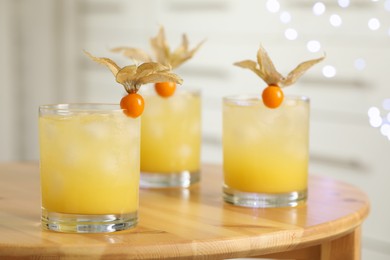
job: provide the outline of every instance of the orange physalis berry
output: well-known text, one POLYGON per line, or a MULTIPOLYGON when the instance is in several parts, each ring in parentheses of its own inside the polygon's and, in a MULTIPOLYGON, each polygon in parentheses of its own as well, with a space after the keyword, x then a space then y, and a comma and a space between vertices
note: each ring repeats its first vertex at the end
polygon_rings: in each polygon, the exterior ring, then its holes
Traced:
POLYGON ((130 93, 123 97, 120 102, 120 106, 124 111, 124 112, 127 116, 135 118, 141 115, 144 109, 144 100, 142 96, 136 93, 130 93))
POLYGON ((162 97, 169 97, 173 95, 176 89, 176 83, 174 82, 159 82, 155 84, 155 89, 159 96, 160 95, 162 97))
POLYGON ((275 108, 279 107, 282 102, 284 98, 284 94, 282 90, 279 86, 275 85, 269 85, 263 90, 262 95, 263 103, 269 108, 275 108))

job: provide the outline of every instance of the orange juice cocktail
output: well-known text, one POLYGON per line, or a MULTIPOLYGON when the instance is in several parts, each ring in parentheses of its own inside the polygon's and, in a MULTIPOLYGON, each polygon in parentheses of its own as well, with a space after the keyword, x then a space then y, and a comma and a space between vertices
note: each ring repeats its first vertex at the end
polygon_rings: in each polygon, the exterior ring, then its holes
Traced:
POLYGON ((68 105, 55 105, 41 106, 39 120, 41 188, 42 192, 42 226, 46 229, 65 232, 79 232, 83 233, 106 232, 121 230, 134 226, 137 222, 139 181, 140 139, 140 119, 129 118, 125 115, 118 105, 90 104, 72 104, 68 105))
POLYGON ((186 187, 199 180, 201 139, 201 100, 199 92, 179 89, 170 97, 162 97, 156 94, 153 89, 149 89, 142 93, 146 104, 141 123, 141 187, 186 187))
POLYGON ((252 207, 266 207, 293 206, 305 200, 307 195, 308 164, 309 154, 308 150, 309 144, 309 99, 299 97, 286 97, 281 106, 275 109, 271 109, 265 106, 259 96, 240 96, 223 98, 223 157, 224 179, 224 200, 237 205, 252 207))

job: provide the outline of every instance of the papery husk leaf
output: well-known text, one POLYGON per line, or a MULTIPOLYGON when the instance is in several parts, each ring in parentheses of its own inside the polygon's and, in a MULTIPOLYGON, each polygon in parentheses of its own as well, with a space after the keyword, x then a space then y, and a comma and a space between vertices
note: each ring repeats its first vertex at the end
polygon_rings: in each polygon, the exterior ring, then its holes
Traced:
POLYGON ((110 50, 117 53, 121 53, 128 58, 131 59, 141 62, 151 62, 152 60, 150 56, 144 51, 143 50, 138 48, 122 47, 117 47, 110 50))
POLYGON ((306 61, 301 63, 292 71, 288 74, 286 78, 281 75, 276 69, 273 63, 268 54, 261 45, 257 53, 257 63, 250 60, 246 60, 239 62, 234 63, 234 65, 252 70, 269 85, 276 85, 280 87, 285 87, 293 84, 310 68, 314 65, 323 60, 325 56, 320 58, 306 61))
POLYGON ((161 25, 158 35, 150 40, 150 43, 156 57, 156 61, 165 65, 169 64, 168 63, 168 59, 170 51, 169 46, 166 40, 164 28, 161 25))
POLYGON ((192 57, 190 56, 183 56, 182 53, 177 53, 179 54, 173 54, 171 55, 168 63, 172 66, 173 70, 174 69, 178 67, 186 61, 190 59, 192 57))
POLYGON ((154 62, 150 62, 148 63, 144 63, 140 65, 137 69, 137 77, 141 78, 150 74, 158 72, 168 72, 170 71, 170 67, 165 66, 159 63, 154 62))
POLYGON ((138 91, 139 87, 144 84, 160 82, 165 82, 169 81, 174 82, 181 84, 183 80, 175 74, 170 72, 170 68, 161 64, 154 62, 148 62, 142 64, 138 66, 134 65, 127 66, 121 69, 118 73, 116 77, 117 82, 123 85, 128 92, 134 92, 138 91))
POLYGON ((146 62, 148 63, 144 63, 138 66, 137 71, 137 73, 141 73, 145 71, 156 72, 169 71, 170 69, 170 67, 164 65, 156 62, 146 62))
POLYGON ((172 53, 165 37, 165 32, 163 27, 160 28, 158 35, 150 40, 151 45, 155 55, 156 61, 160 63, 166 65, 170 65, 174 69, 178 67, 185 62, 193 57, 193 56, 198 50, 204 42, 199 43, 193 50, 189 50, 189 43, 187 35, 183 34, 181 43, 172 53))
POLYGON ((141 78, 137 79, 137 84, 141 85, 142 84, 152 83, 165 82, 174 82, 178 84, 182 84, 183 80, 175 74, 171 73, 163 72, 158 72, 151 74, 141 78))
POLYGON ((171 56, 181 56, 186 53, 188 52, 189 44, 188 38, 187 38, 186 34, 183 34, 182 38, 182 42, 181 43, 170 55, 171 56))
POLYGON ((94 61, 100 64, 104 65, 109 68, 111 72, 112 72, 115 77, 116 75, 120 69, 120 68, 115 62, 108 58, 100 57, 96 57, 89 53, 90 52, 84 51, 84 53, 94 61))
POLYGON ((276 69, 273 63, 268 54, 262 46, 260 46, 260 47, 257 54, 257 61, 259 65, 260 77, 269 85, 278 85, 284 78, 276 69))
POLYGON ((189 48, 189 42, 188 38, 186 34, 183 34, 182 37, 182 42, 181 46, 184 51, 187 51, 189 48))
POLYGON ((255 73, 260 77, 263 78, 263 76, 258 68, 258 64, 254 61, 250 60, 245 60, 238 62, 234 63, 234 65, 239 67, 249 69, 255 73))
POLYGON ((190 52, 191 57, 197 52, 204 43, 206 40, 204 40, 200 42, 196 45, 197 46, 193 48, 190 52))
POLYGON ((173 69, 178 67, 185 62, 192 58, 194 55, 199 49, 203 44, 205 41, 205 40, 201 42, 195 47, 192 50, 188 51, 188 39, 187 42, 183 40, 182 46, 175 50, 175 52, 171 54, 170 61, 170 63, 173 69))
POLYGON ((121 84, 123 85, 127 84, 127 83, 130 79, 131 78, 135 75, 137 70, 137 66, 135 65, 128 65, 130 66, 126 66, 119 70, 119 71, 116 75, 116 81, 121 84))
MULTIPOLYGON (((158 34, 150 39, 150 43, 154 54, 155 61, 166 66, 169 66, 170 70, 178 67, 185 62, 193 57, 193 56, 198 50, 205 41, 200 42, 196 47, 189 51, 189 41, 187 35, 183 33, 181 43, 172 53, 168 43, 165 36, 165 31, 162 25, 159 30, 158 34)), ((140 49, 136 48, 126 47, 117 47, 117 48, 110 49, 114 52, 120 52, 129 58, 137 61, 146 62, 152 62, 153 58, 144 51, 140 49)), ((141 73, 145 74, 144 72, 141 73)))
POLYGON ((171 68, 176 68, 186 60, 188 60, 190 57, 187 58, 188 44, 188 40, 185 34, 184 34, 182 39, 182 43, 171 53, 169 53, 167 62, 173 67, 171 68))
POLYGON ((141 85, 149 83, 164 82, 175 82, 182 85, 182 79, 175 74, 170 72, 172 67, 168 66, 165 66, 159 63, 153 62, 146 62, 138 66, 136 65, 131 65, 120 68, 115 62, 108 58, 100 58, 96 57, 85 51, 85 54, 95 61, 108 67, 114 75, 117 82, 123 85, 125 89, 128 93, 136 93, 141 85))
POLYGON ((301 63, 293 70, 289 73, 287 77, 281 82, 281 86, 288 86, 293 84, 310 68, 314 65, 322 61, 325 57, 325 56, 317 59, 315 59, 309 60, 301 63))

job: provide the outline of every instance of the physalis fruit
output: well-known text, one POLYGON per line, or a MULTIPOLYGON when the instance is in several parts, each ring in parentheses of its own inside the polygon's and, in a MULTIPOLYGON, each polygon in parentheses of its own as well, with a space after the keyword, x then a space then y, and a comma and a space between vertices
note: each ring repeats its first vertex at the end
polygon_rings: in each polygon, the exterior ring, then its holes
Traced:
POLYGON ((272 61, 267 53, 261 45, 257 53, 257 61, 247 60, 242 61, 234 63, 234 65, 251 70, 267 83, 267 87, 263 90, 262 94, 262 98, 263 102, 267 107, 271 108, 275 108, 279 107, 282 102, 284 98, 284 94, 281 88, 289 86, 293 84, 311 67, 321 61, 325 58, 325 56, 320 58, 306 61, 301 63, 286 76, 288 77, 283 77, 276 69, 272 61))
POLYGON ((125 114, 131 117, 135 118, 141 115, 144 109, 144 100, 142 96, 137 93, 141 85, 150 83, 167 82, 174 82, 178 84, 182 84, 182 78, 171 72, 171 68, 156 62, 146 62, 139 65, 130 65, 120 68, 115 62, 108 58, 102 58, 96 57, 87 52, 85 52, 92 60, 109 68, 115 77, 116 81, 124 86, 125 89, 128 94, 121 99, 120 106, 124 111, 125 114))

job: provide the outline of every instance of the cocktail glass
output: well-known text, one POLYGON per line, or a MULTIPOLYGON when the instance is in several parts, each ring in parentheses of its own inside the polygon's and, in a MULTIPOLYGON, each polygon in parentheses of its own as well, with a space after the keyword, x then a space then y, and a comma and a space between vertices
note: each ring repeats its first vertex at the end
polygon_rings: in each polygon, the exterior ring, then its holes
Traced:
POLYGON ((145 109, 142 116, 141 125, 141 175, 140 184, 141 188, 185 187, 187 187, 199 181, 200 177, 200 160, 201 138, 201 98, 199 90, 193 90, 177 89, 173 96, 165 98, 157 95, 154 89, 145 89, 142 93, 145 100, 145 109))
POLYGON ((281 106, 275 109, 266 108, 258 95, 243 95, 223 98, 223 160, 224 180, 223 195, 226 202, 245 207, 274 207, 295 206, 306 200, 307 194, 309 148, 309 99, 305 97, 286 97, 281 106))
POLYGON ((42 206, 42 216, 41 220, 43 229, 65 232, 87 233, 108 232, 123 230, 135 226, 137 222, 138 203, 139 197, 140 151, 140 119, 134 119, 126 116, 117 104, 59 104, 40 106, 39 111, 40 170, 41 178, 42 206))

